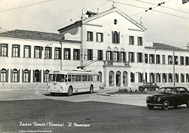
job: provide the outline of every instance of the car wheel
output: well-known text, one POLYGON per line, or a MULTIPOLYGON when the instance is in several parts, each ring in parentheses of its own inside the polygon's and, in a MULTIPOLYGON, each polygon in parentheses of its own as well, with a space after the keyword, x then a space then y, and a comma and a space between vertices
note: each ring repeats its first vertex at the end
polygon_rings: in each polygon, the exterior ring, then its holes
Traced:
POLYGON ((149 110, 150 109, 153 109, 155 107, 152 105, 148 105, 149 110))
POLYGON ((90 91, 88 92, 93 93, 94 92, 94 88, 92 84, 90 87, 90 91))
POLYGON ((186 105, 187 105, 187 108, 189 108, 189 98, 186 105))
POLYGON ((162 107, 162 109, 167 110, 169 109, 169 102, 168 101, 164 101, 162 107))
POLYGON ((73 88, 71 87, 69 87, 68 92, 68 96, 72 96, 73 94, 73 88))

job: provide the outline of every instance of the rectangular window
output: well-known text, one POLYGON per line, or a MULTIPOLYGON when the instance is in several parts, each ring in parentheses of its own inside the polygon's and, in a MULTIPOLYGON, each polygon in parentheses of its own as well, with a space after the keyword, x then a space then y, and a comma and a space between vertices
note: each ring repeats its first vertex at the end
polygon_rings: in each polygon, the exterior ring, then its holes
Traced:
POLYGON ((42 53, 43 47, 38 46, 34 46, 34 58, 42 58, 42 53))
POLYGON ((45 47, 45 59, 52 59, 52 48, 50 47, 45 47))
POLYGON ((154 64, 155 62, 154 56, 155 55, 151 54, 149 56, 149 62, 150 64, 154 64))
POLYGON ((107 51, 106 54, 106 60, 108 61, 112 61, 113 60, 113 56, 112 51, 107 51))
POLYGON ((99 42, 103 42, 103 33, 96 33, 96 41, 99 42))
POLYGON ((137 53, 137 61, 138 63, 142 63, 143 61, 143 57, 142 53, 137 53))
POLYGON ((61 59, 61 48, 57 48, 56 46, 55 50, 54 57, 56 59, 61 59))
POLYGON ((168 64, 172 64, 173 62, 172 56, 169 55, 168 58, 168 64))
POLYGON ((69 48, 64 48, 64 60, 70 60, 71 58, 71 53, 69 48))
POLYGON ((113 61, 117 61, 115 62, 119 61, 119 52, 114 51, 113 54, 113 61))
POLYGON ((156 55, 156 64, 160 64, 160 55, 156 55))
POLYGON ((26 70, 24 70, 23 72, 23 76, 22 79, 23 77, 23 82, 30 82, 30 71, 26 70))
POLYGON ((8 70, 4 69, 0 70, 0 82, 8 82, 8 70))
POLYGON ((126 53, 125 52, 121 52, 120 61, 122 62, 126 62, 126 53))
POLYGON ((87 49, 87 60, 93 60, 93 50, 91 49, 87 49))
POLYGON ((178 65, 178 56, 174 56, 174 64, 177 65, 178 65))
POLYGON ((184 57, 182 55, 180 58, 180 65, 184 65, 184 57))
POLYGON ((20 57, 20 45, 14 44, 12 46, 12 57, 20 57))
POLYGON ((93 32, 89 31, 87 31, 87 41, 93 41, 93 32))
POLYGON ((73 60, 80 60, 80 49, 74 49, 73 52, 73 60))
POLYGON ((24 58, 31 58, 31 46, 27 45, 24 45, 24 58))
POLYGON ((135 58, 134 60, 135 56, 134 58, 134 52, 129 52, 129 62, 135 62, 135 58))
POLYGON ((143 38, 142 37, 138 37, 138 46, 142 46, 143 44, 143 38))
POLYGON ((114 31, 112 31, 112 43, 118 44, 119 42, 120 44, 120 32, 114 31))
POLYGON ((166 64, 166 62, 165 55, 162 55, 162 64, 166 64))
POLYGON ((0 43, 0 56, 8 56, 8 44, 0 43))
POLYGON ((148 63, 148 54, 145 54, 145 63, 148 63))
POLYGON ((185 64, 188 65, 189 65, 189 57, 185 57, 185 64))
POLYGON ((98 54, 97 52, 98 56, 98 58, 97 56, 98 60, 102 61, 103 59, 103 50, 98 50, 98 54))
POLYGON ((15 69, 11 71, 11 81, 14 82, 19 82, 20 73, 21 72, 15 69))
POLYGON ((129 45, 134 45, 134 36, 129 36, 129 45))

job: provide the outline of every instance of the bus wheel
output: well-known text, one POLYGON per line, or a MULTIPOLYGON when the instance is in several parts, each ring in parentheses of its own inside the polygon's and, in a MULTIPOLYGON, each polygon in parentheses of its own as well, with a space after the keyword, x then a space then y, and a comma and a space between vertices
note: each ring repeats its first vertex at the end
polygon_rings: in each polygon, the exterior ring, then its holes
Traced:
POLYGON ((93 85, 92 84, 90 87, 90 91, 88 92, 93 93, 94 91, 93 85))
POLYGON ((68 96, 72 96, 73 94, 73 88, 71 87, 69 87, 68 92, 68 96))

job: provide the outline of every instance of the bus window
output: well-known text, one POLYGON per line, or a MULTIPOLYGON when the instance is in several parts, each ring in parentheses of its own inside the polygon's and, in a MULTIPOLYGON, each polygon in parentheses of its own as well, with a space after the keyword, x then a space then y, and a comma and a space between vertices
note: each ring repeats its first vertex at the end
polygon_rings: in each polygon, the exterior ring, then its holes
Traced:
POLYGON ((76 75, 76 81, 81 81, 81 75, 76 75))
POLYGON ((56 81, 56 75, 50 74, 49 77, 49 81, 51 82, 56 81))
POLYGON ((72 82, 76 81, 76 79, 75 75, 72 75, 72 82))
POLYGON ((93 81, 92 75, 88 75, 88 81, 93 81))
POLYGON ((87 81, 87 75, 82 75, 82 81, 87 81))
POLYGON ((93 81, 98 81, 98 75, 93 75, 93 81))
POLYGON ((58 74, 56 80, 58 82, 64 82, 64 75, 62 74, 58 74))
POLYGON ((71 75, 68 75, 68 82, 71 82, 71 75))

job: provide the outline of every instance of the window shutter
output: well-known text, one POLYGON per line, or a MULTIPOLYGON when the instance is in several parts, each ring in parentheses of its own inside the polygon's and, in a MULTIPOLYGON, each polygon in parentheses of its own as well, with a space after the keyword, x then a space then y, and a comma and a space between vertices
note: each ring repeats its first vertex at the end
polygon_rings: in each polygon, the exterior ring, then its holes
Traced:
POLYGON ((114 32, 112 30, 112 43, 114 43, 114 32))
POLYGON ((9 69, 7 69, 6 72, 6 82, 8 82, 9 73, 9 69))
POLYGON ((13 58, 13 54, 14 50, 13 52, 14 43, 12 46, 12 56, 13 58))
POLYGON ((31 70, 29 70, 28 75, 28 82, 30 82, 31 76, 31 70))
POLYGON ((120 31, 117 36, 118 38, 117 39, 119 44, 120 42, 120 31))
POLYGON ((33 70, 33 82, 37 82, 35 80, 35 70, 33 70))
POLYGON ((26 46, 24 45, 23 53, 23 57, 25 57, 25 52, 26 46))
POLYGON ((66 52, 66 48, 64 48, 64 59, 67 59, 65 58, 66 52))
POLYGON ((39 81, 40 83, 42 78, 41 75, 41 69, 39 72, 39 81))
POLYGON ((11 75, 11 83, 13 80, 13 69, 10 69, 11 75))
POLYGON ((17 74, 18 81, 16 82, 20 82, 20 69, 17 71, 18 75, 17 74))
POLYGON ((49 52, 50 56, 50 59, 52 59, 52 47, 50 47, 50 54, 49 52))
POLYGON ((127 61, 126 60, 126 54, 127 53, 123 52, 123 62, 127 61))
POLYGON ((39 58, 42 58, 42 53, 43 47, 40 47, 39 53, 40 51, 39 55, 39 58))
POLYGON ((113 61, 113 51, 111 51, 110 54, 110 61, 113 61))
POLYGON ((78 48, 78 60, 80 60, 80 50, 78 48))
POLYGON ((45 82, 45 70, 43 70, 43 82, 45 82))
POLYGON ((6 44, 7 52, 6 50, 6 55, 8 58, 8 44, 6 44))
POLYGON ((36 46, 34 46, 34 58, 36 58, 36 46))
POLYGON ((18 45, 18 57, 20 57, 20 45, 18 45))
POLYGON ((29 46, 29 56, 31 59, 31 46, 29 46))
POLYGON ((22 68, 22 82, 24 82, 24 70, 22 68))
POLYGON ((2 44, 0 44, 0 56, 2 56, 2 44))
POLYGON ((69 56, 69 60, 71 60, 71 49, 67 50, 70 52, 68 52, 69 56))

